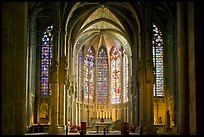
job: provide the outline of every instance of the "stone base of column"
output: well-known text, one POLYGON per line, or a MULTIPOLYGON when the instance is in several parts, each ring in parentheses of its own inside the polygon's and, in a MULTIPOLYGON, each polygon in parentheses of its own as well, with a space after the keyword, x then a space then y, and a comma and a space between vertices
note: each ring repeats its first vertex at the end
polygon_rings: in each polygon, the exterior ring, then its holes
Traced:
POLYGON ((58 125, 50 125, 48 132, 49 135, 58 135, 58 125))
POLYGON ((61 135, 66 135, 66 127, 64 126, 60 127, 58 129, 58 134, 61 135))

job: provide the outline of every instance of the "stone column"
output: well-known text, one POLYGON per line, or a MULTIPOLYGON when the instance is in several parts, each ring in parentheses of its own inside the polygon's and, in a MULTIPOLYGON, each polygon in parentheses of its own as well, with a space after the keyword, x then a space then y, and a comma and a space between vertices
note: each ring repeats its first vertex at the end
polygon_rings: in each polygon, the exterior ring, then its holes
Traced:
POLYGON ((123 94, 124 96, 124 91, 123 82, 124 84, 123 77, 123 56, 124 58, 123 51, 125 49, 122 48, 120 60, 121 63, 120 68, 121 72, 120 70, 121 74, 120 72, 120 80, 121 90, 120 99, 121 103, 120 101, 121 109, 120 107, 121 111, 121 115, 120 113, 121 117, 120 115, 121 121, 122 122, 124 122, 124 99, 123 94))
MULTIPOLYGON (((65 57, 64 48, 65 50, 63 43, 64 42, 61 42, 61 41, 63 37, 62 38, 60 37, 59 39, 61 43, 60 42, 60 56, 61 54, 60 58, 59 71, 59 119, 60 133, 65 133, 65 70, 66 72, 65 67, 65 57)), ((60 32, 60 36, 62 35, 61 33, 63 32, 60 32)))
POLYGON ((54 41, 53 58, 53 64, 51 74, 52 87, 51 102, 51 120, 49 129, 48 133, 52 135, 57 135, 58 133, 58 126, 59 108, 59 64, 60 46, 60 42, 59 40, 60 36, 60 32, 59 28, 55 27, 54 30, 55 34, 54 37, 54 41))
POLYGON ((144 41, 143 39, 144 35, 142 32, 140 35, 140 39, 141 43, 140 44, 139 59, 138 74, 138 87, 139 103, 138 107, 139 105, 139 123, 141 127, 142 125, 142 127, 146 125, 146 112, 147 108, 146 106, 147 102, 146 93, 147 92, 145 86, 145 49, 146 49, 143 41, 144 41))
POLYGON ((135 71, 132 71, 132 94, 136 96, 134 96, 135 106, 135 110, 136 114, 134 115, 135 117, 135 122, 136 126, 142 125, 142 120, 140 119, 142 119, 141 115, 142 117, 141 109, 142 111, 141 106, 142 106, 141 102, 142 104, 141 97, 142 97, 141 94, 141 82, 142 84, 141 77, 143 76, 142 74, 143 72, 141 71, 142 67, 142 62, 141 64, 142 60, 141 62, 142 58, 142 56, 141 56, 143 51, 142 48, 143 47, 142 42, 143 44, 142 39, 143 33, 139 32, 138 38, 138 42, 137 51, 135 51, 133 50, 132 62, 134 62, 134 60, 137 60, 137 63, 132 63, 133 65, 132 69, 137 70, 135 74, 135 71), (135 53, 138 56, 134 56, 135 53), (134 93, 136 94, 133 94, 134 93))
POLYGON ((76 117, 75 113, 76 105, 73 91, 74 90, 73 87, 73 82, 70 83, 72 83, 69 90, 70 90, 71 102, 70 101, 71 105, 70 103, 71 109, 71 114, 70 112, 71 116, 71 120, 73 126, 74 125, 76 124, 76 119, 75 121, 76 117))
POLYGON ((65 87, 64 83, 60 83, 60 85, 58 86, 60 86, 59 101, 60 106, 59 111, 59 126, 63 128, 65 127, 65 89, 64 85, 65 87))
POLYGON ((26 89, 25 85, 26 71, 26 55, 27 21, 27 2, 21 3, 16 2, 8 3, 4 2, 2 5, 2 63, 2 119, 2 135, 25 135, 26 115, 26 89))
POLYGON ((67 85, 67 89, 66 93, 67 91, 66 96, 66 103, 67 101, 66 106, 66 125, 68 124, 68 120, 70 123, 71 119, 71 114, 70 107, 71 109, 71 105, 70 101, 71 103, 70 89, 70 83, 68 78, 67 85))
POLYGON ((65 104, 65 111, 64 109, 65 113, 65 124, 67 127, 68 121, 68 94, 69 84, 68 80, 69 82, 68 77, 68 62, 66 57, 65 60, 65 64, 64 71, 64 75, 65 89, 64 88, 65 92, 65 100, 64 98, 65 104))
POLYGON ((28 23, 28 25, 30 29, 28 30, 27 45, 27 59, 26 66, 27 64, 26 77, 26 84, 27 102, 27 126, 31 126, 33 123, 34 118, 32 117, 34 102, 35 93, 36 91, 35 84, 36 78, 35 80, 36 74, 35 70, 36 62, 36 25, 35 18, 33 17, 31 17, 28 23))
POLYGON ((130 73, 131 72, 130 65, 132 61, 128 56, 128 108, 127 113, 128 117, 127 115, 127 120, 129 124, 129 125, 133 125, 133 120, 136 120, 132 117, 135 117, 132 115, 135 115, 135 110, 133 101, 132 88, 132 83, 130 73))
POLYGON ((94 76, 95 80, 94 83, 95 81, 94 85, 95 85, 94 100, 94 113, 93 118, 97 118, 97 107, 98 103, 97 105, 98 99, 98 52, 95 52, 95 72, 94 76))
POLYGON ((188 71, 188 37, 187 22, 188 24, 187 15, 187 3, 181 2, 180 1, 177 5, 177 35, 178 45, 177 43, 178 49, 178 84, 179 110, 179 134, 181 135, 185 135, 189 133, 189 105, 189 90, 188 71))
POLYGON ((204 22, 201 18, 201 14, 203 10, 203 6, 200 1, 198 2, 188 2, 188 31, 188 36, 189 48, 188 46, 189 52, 189 81, 189 92, 189 97, 190 95, 189 102, 189 122, 190 130, 189 128, 190 135, 203 135, 203 107, 201 107, 201 105, 203 101, 203 90, 204 88, 203 83, 204 79, 203 74, 204 70, 203 65, 203 47, 204 43, 203 42, 203 30, 204 30, 203 26, 204 22))
POLYGON ((53 75, 52 79, 53 83, 52 81, 52 87, 51 102, 51 120, 49 129, 48 133, 52 135, 57 135, 58 133, 58 115, 59 117, 58 111, 59 99, 58 101, 59 95, 59 75, 58 77, 59 66, 56 62, 53 67, 55 67, 52 69, 54 69, 52 73, 54 73, 51 75, 53 75))
POLYGON ((81 117, 80 111, 81 113, 81 104, 78 103, 78 124, 79 126, 81 122, 81 118, 80 115, 81 117))
MULTIPOLYGON (((77 108, 76 99, 74 97, 74 104, 73 109, 74 113, 73 111, 73 117, 74 119, 73 124, 76 125, 77 123, 76 124, 77 120, 77 116, 76 118, 77 115, 76 114, 77 110, 76 112, 77 108)), ((74 93, 73 96, 75 96, 74 93)))
MULTIPOLYGON (((113 112, 112 103, 111 100, 112 102, 111 95, 111 64, 110 66, 111 62, 110 55, 109 53, 108 58, 109 56, 108 61, 108 103, 107 101, 108 108, 111 112, 110 113, 110 117, 111 119, 113 117, 112 110, 113 112)), ((108 52, 107 53, 108 55, 108 52)))
MULTIPOLYGON (((153 73, 153 69, 152 52, 152 31, 147 30, 145 34, 146 34, 146 59, 145 74, 146 84, 145 82, 146 88, 146 93, 145 97, 147 102, 147 109, 146 113, 147 123, 146 122, 147 132, 145 133, 150 134, 154 134, 154 117, 153 100, 153 86, 154 80, 153 73)), ((150 30, 152 30, 151 28, 150 30)))
MULTIPOLYGON (((126 115, 127 113, 126 119, 131 126, 133 124, 132 117, 132 113, 131 113, 133 109, 132 106, 132 101, 129 101, 127 105, 127 111, 126 115)), ((129 98, 132 99, 132 97, 129 98)))

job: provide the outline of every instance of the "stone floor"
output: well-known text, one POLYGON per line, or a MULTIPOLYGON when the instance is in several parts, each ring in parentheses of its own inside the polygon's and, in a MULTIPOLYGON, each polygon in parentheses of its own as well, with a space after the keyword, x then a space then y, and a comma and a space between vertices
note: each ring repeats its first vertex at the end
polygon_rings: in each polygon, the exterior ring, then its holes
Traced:
MULTIPOLYGON (((84 135, 104 135, 104 132, 103 131, 99 131, 99 133, 98 133, 95 131, 87 131, 87 134, 84 135)), ((108 133, 105 134, 107 135, 121 135, 121 132, 119 131, 111 131, 108 133)), ((26 133, 26 135, 48 135, 48 133, 26 133)), ((70 133, 67 135, 80 135, 80 133, 70 133)), ((139 135, 139 133, 131 133, 128 135, 139 135)), ((62 134, 60 135, 64 135, 66 134, 62 134)))
MULTIPOLYGON (((99 133, 98 133, 95 131, 86 131, 88 132, 84 135, 104 135, 104 132, 103 131, 99 131, 99 133)), ((121 134, 120 130, 116 130, 112 131, 108 131, 110 132, 105 134, 107 135, 121 135, 121 134)), ((162 132, 157 132, 157 135, 178 135, 176 133, 172 133, 162 132)), ((48 135, 48 133, 27 133, 24 135, 48 135)), ((80 133, 69 133, 68 135, 80 135, 80 133)), ((129 133, 129 135, 141 135, 138 133, 129 133)), ((65 135, 67 134, 59 134, 61 135, 65 135)))

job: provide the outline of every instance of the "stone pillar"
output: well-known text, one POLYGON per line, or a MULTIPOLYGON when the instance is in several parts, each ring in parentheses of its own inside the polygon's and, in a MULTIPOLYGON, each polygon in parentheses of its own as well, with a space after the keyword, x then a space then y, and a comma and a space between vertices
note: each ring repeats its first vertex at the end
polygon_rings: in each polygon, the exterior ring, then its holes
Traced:
POLYGON ((135 93, 134 102, 135 100, 135 106, 136 104, 135 109, 136 114, 135 117, 136 117, 135 120, 136 120, 135 122, 136 126, 142 126, 143 123, 142 118, 143 117, 142 112, 142 105, 144 105, 140 103, 144 103, 142 101, 142 92, 141 94, 142 89, 142 85, 143 81, 142 80, 144 75, 143 74, 144 72, 142 70, 143 65, 142 60, 143 47, 142 43, 143 43, 142 41, 143 33, 140 32, 138 38, 138 46, 137 51, 136 51, 132 53, 137 54, 137 59, 136 56, 132 56, 132 60, 138 60, 138 61, 137 65, 136 63, 132 63, 133 65, 133 69, 136 69, 137 71, 137 73, 134 72, 136 71, 132 71, 132 76, 133 74, 132 79, 133 85, 132 89, 133 91, 131 92, 135 93))
MULTIPOLYGON (((132 113, 131 113, 133 109, 132 106, 132 101, 129 101, 127 105, 127 113, 125 114, 127 114, 126 118, 130 126, 131 125, 133 124, 132 117, 132 113)), ((132 98, 131 96, 130 99, 132 98)))
MULTIPOLYGON (((133 115, 134 113, 132 112, 135 112, 134 109, 133 103, 134 104, 132 100, 131 86, 133 85, 129 84, 128 85, 128 99, 127 106, 128 104, 127 111, 127 116, 126 117, 128 118, 126 118, 129 124, 129 125, 133 125, 133 115)), ((129 77, 128 78, 128 83, 131 83, 129 77)), ((128 73, 130 73, 129 69, 128 68, 128 73)))
POLYGON ((132 63, 132 60, 135 60, 137 59, 136 56, 136 51, 133 50, 132 53, 133 54, 130 58, 129 56, 129 77, 128 75, 129 83, 129 93, 130 91, 129 95, 130 93, 133 97, 132 98, 132 110, 131 112, 133 116, 132 119, 133 125, 137 125, 139 124, 138 120, 140 119, 137 119, 139 114, 138 115, 139 111, 137 111, 138 109, 138 104, 136 103, 138 103, 136 99, 137 96, 138 98, 138 93, 135 92, 137 92, 136 88, 137 90, 137 80, 138 82, 137 75, 137 71, 131 71, 133 70, 131 69, 136 70, 136 62, 134 61, 134 63, 132 63))
POLYGON ((61 37, 62 33, 61 30, 59 33, 60 37, 58 38, 60 42, 60 55, 59 72, 59 121, 60 133, 65 133, 65 72, 67 68, 65 68, 65 64, 66 62, 65 57, 65 53, 64 49, 65 49, 64 41, 62 41, 64 37, 61 37))
MULTIPOLYGON (((84 120, 83 116, 84 112, 84 69, 82 69, 82 74, 81 72, 82 76, 82 92, 81 90, 82 94, 81 92, 82 97, 82 101, 81 110, 81 122, 85 121, 84 120)), ((82 68, 84 68, 84 49, 82 49, 82 68)), ((83 47, 82 46, 82 48, 83 48, 83 47)))
POLYGON ((76 125, 78 125, 78 112, 79 106, 78 108, 78 103, 74 103, 76 104, 75 107, 76 105, 75 109, 76 113, 75 111, 76 117, 75 115, 76 125))
MULTIPOLYGON (((76 117, 77 119, 76 114, 77 107, 76 100, 74 98, 73 111, 73 119, 74 117, 73 125, 76 125, 77 120, 76 117)), ((75 96, 74 94, 73 96, 75 96)))
POLYGON ((26 89, 25 85, 26 71, 26 55, 27 21, 27 2, 22 3, 14 2, 10 3, 4 2, 2 5, 2 44, 2 102, 2 135, 25 135, 26 115, 26 89))
POLYGON ((54 73, 51 75, 53 75, 52 79, 53 83, 52 81, 52 87, 51 102, 51 120, 49 129, 48 133, 52 135, 57 135, 58 133, 58 115, 59 117, 58 111, 59 105, 58 107, 59 103, 58 105, 59 101, 58 99, 59 97, 59 75, 58 77, 59 66, 56 62, 53 67, 55 67, 52 69, 54 69, 52 73, 54 73))
POLYGON ((188 69, 188 37, 187 22, 188 24, 187 15, 187 3, 181 2, 180 1, 177 5, 177 27, 178 53, 178 85, 179 109, 179 133, 181 135, 185 135, 189 133, 189 109, 189 92, 188 69))
POLYGON ((66 103, 67 101, 66 106, 66 125, 68 124, 68 120, 70 123, 71 119, 71 114, 70 107, 71 109, 71 105, 70 101, 71 103, 70 89, 70 83, 68 79, 67 84, 67 90, 66 97, 67 95, 66 99, 66 103))
POLYGON ((146 93, 145 97, 147 102, 146 101, 147 108, 146 113, 147 119, 146 128, 147 126, 146 133, 149 134, 154 134, 154 117, 153 100, 153 85, 154 81, 153 72, 153 67, 152 54, 151 50, 152 52, 152 34, 151 32, 147 30, 146 33, 146 69, 145 73, 146 77, 145 76, 146 82, 145 80, 146 89, 146 93))
MULTIPOLYGON (((111 100, 112 102, 111 95, 111 65, 108 65, 108 103, 107 101, 108 108, 111 112, 110 113, 110 118, 113 118, 113 113, 112 115, 113 107, 112 109, 112 104, 111 100)), ((111 61, 109 57, 108 60, 108 64, 111 64, 111 61)), ((108 55, 108 52, 107 53, 108 55)))
POLYGON ((81 123, 81 104, 78 103, 78 125, 82 124, 81 123))
POLYGON ((98 89, 98 52, 95 52, 96 56, 95 54, 95 72, 94 76, 95 80, 94 83, 95 81, 94 86, 95 84, 95 89, 94 92, 95 90, 94 95, 94 113, 93 118, 97 118, 97 107, 98 103, 97 105, 98 99, 98 91, 97 93, 98 89))
POLYGON ((200 0, 199 2, 189 2, 188 5, 188 14, 190 22, 189 25, 189 29, 192 28, 187 32, 191 34, 190 36, 189 34, 189 58, 189 62, 191 62, 189 65, 189 71, 190 75, 192 75, 194 75, 190 72, 194 71, 195 77, 195 82, 196 84, 194 85, 192 79, 194 79, 193 76, 190 76, 193 78, 189 80, 189 83, 191 83, 192 87, 188 87, 191 88, 189 91, 190 93, 190 98, 189 102, 191 110, 190 111, 190 117, 194 117, 195 117, 196 114, 196 118, 197 119, 193 118, 193 120, 190 119, 190 134, 193 135, 196 131, 196 135, 203 135, 203 108, 201 105, 203 101, 203 93, 204 85, 203 83, 204 79, 203 74, 204 70, 203 65, 203 60, 204 56, 203 51, 203 44, 204 46, 203 39, 203 32, 204 28, 203 26, 204 22, 200 14, 203 13, 203 3, 202 5, 200 0), (195 55, 193 59, 194 61, 195 62, 192 61, 192 57, 193 53, 195 55), (192 47, 193 45, 195 52, 191 52, 193 51, 192 47), (194 87, 192 86, 195 86, 195 90, 190 90, 194 87), (195 63, 195 64, 194 68, 192 63, 195 63), (191 38, 193 34, 194 38, 191 38), (194 41, 194 44, 190 43, 194 41), (191 30, 192 30, 193 27, 193 33, 191 30), (191 124, 194 123, 195 121, 195 124, 191 124))
POLYGON ((140 34, 140 42, 141 40, 140 49, 141 47, 140 51, 139 51, 141 56, 139 56, 139 63, 140 61, 139 66, 140 64, 138 71, 138 84, 139 90, 138 88, 139 94, 138 92, 139 98, 138 96, 139 100, 139 123, 141 127, 145 126, 146 124, 146 110, 147 110, 146 106, 147 100, 146 96, 145 79, 145 49, 146 49, 142 38, 145 36, 142 34, 140 34))
POLYGON ((128 101, 129 107, 132 109, 128 109, 128 113, 130 116, 128 120, 130 125, 135 125, 136 118, 135 120, 135 117, 139 114, 136 114, 135 107, 135 103, 133 99, 134 99, 133 97, 135 96, 135 92, 133 95, 133 86, 132 77, 131 73, 132 75, 132 69, 131 71, 132 65, 132 57, 129 57, 128 55, 128 101))
POLYGON ((58 126, 59 108, 59 76, 59 64, 60 46, 60 42, 59 40, 60 36, 60 32, 59 28, 55 27, 54 29, 55 34, 54 37, 54 41, 53 58, 53 64, 51 74, 52 87, 51 102, 51 120, 49 129, 48 133, 52 135, 57 135, 58 133, 58 126))
POLYGON ((64 73, 64 78, 65 88, 64 86, 65 90, 64 88, 65 92, 64 91, 65 95, 64 98, 65 96, 64 102, 65 100, 65 111, 64 109, 65 113, 64 112, 65 116, 65 124, 67 127, 68 121, 68 91, 69 87, 68 72, 68 63, 67 58, 65 58, 65 62, 64 73))
POLYGON ((73 93, 74 91, 74 87, 72 86, 74 86, 72 81, 71 92, 71 99, 72 97, 71 101, 72 99, 71 104, 71 108, 72 112, 71 110, 72 118, 72 120, 71 121, 73 125, 76 125, 76 105, 75 94, 73 93))
POLYGON ((120 73, 120 79, 121 91, 120 98, 121 104, 120 102, 121 108, 120 107, 121 111, 120 117, 122 123, 123 121, 124 123, 124 99, 123 94, 124 96, 124 91, 123 82, 124 84, 123 77, 123 64, 124 66, 123 61, 123 56, 124 58, 123 51, 125 49, 122 48, 120 60, 121 61, 120 70, 121 70, 120 73))
POLYGON ((27 72, 28 79, 25 81, 28 82, 28 88, 26 92, 28 93, 27 116, 27 125, 31 126, 33 124, 32 113, 33 113, 34 97, 36 90, 35 86, 36 76, 35 65, 36 67, 36 25, 35 18, 33 17, 31 17, 29 24, 30 29, 28 33, 29 37, 27 48, 28 48, 27 54, 28 60, 27 64, 28 70, 28 74, 27 72))
POLYGON ((59 121, 59 125, 62 129, 62 133, 64 128, 65 131, 65 89, 64 85, 65 87, 64 83, 60 83, 59 87, 60 86, 59 100, 60 98, 59 102, 60 106, 59 111, 59 119, 60 117, 59 121))

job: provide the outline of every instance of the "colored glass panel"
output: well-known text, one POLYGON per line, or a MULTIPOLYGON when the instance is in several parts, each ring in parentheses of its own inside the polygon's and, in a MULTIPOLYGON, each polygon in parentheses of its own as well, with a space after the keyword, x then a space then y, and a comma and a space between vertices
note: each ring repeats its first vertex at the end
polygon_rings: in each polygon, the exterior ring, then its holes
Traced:
POLYGON ((52 91, 51 87, 52 87, 50 82, 49 84, 49 72, 51 64, 52 54, 52 46, 53 48, 52 39, 52 35, 51 33, 53 29, 53 26, 49 26, 44 33, 42 38, 41 53, 41 76, 40 74, 41 82, 41 92, 40 92, 42 96, 46 96, 50 95, 52 91))
POLYGON ((121 72, 120 67, 121 63, 120 65, 121 62, 119 57, 119 53, 116 47, 113 47, 111 50, 111 100, 112 104, 116 104, 121 102, 120 98, 121 90, 121 86, 120 81, 121 79, 120 74, 121 72))
POLYGON ((153 86, 153 92, 154 96, 159 96, 163 97, 164 95, 164 85, 163 70, 164 66, 163 65, 163 44, 162 33, 157 27, 154 23, 153 26, 153 39, 152 43, 153 47, 152 45, 153 55, 153 62, 155 70, 154 69, 154 74, 156 78, 156 81, 154 85, 153 86))
POLYGON ((106 49, 103 47, 101 48, 100 48, 98 56, 98 103, 103 104, 103 103, 107 103, 108 95, 108 58, 106 49))
POLYGON ((93 102, 94 88, 94 52, 92 47, 91 46, 88 50, 84 59, 84 102, 93 102))

